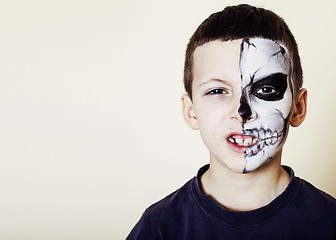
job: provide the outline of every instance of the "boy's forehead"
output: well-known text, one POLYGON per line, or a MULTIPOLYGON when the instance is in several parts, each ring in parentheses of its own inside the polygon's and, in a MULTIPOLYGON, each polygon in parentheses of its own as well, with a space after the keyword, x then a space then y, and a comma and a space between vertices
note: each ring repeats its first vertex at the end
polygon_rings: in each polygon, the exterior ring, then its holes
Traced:
POLYGON ((272 73, 282 73, 288 75, 289 73, 289 60, 287 50, 285 47, 278 43, 271 40, 259 38, 253 39, 244 39, 242 43, 241 54, 241 60, 240 67, 242 70, 242 74, 245 75, 254 76, 256 79, 264 77, 272 73))
POLYGON ((201 79, 210 77, 215 78, 227 78, 232 77, 237 74, 240 75, 239 67, 240 61, 240 49, 242 41, 240 38, 240 40, 226 41, 217 40, 206 43, 196 48, 194 52, 193 67, 193 75, 195 79, 201 79))
POLYGON ((249 39, 241 39, 228 41, 216 40, 206 43, 196 48, 194 52, 193 67, 193 75, 196 77, 206 72, 219 75, 234 74, 247 74, 251 75, 256 74, 256 78, 261 78, 273 73, 280 72, 287 74, 289 73, 289 61, 286 47, 272 40, 261 38, 253 38, 249 39), (241 73, 242 64, 246 72, 247 68, 249 72, 241 73))

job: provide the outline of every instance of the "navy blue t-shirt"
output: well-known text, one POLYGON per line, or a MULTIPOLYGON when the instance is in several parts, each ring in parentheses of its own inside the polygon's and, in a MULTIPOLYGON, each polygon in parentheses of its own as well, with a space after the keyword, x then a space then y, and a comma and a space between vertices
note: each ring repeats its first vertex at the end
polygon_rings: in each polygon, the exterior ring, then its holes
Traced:
POLYGON ((128 236, 126 240, 155 240, 160 239, 183 240, 187 239, 196 240, 203 239, 210 240, 214 239, 247 240, 251 239, 264 240, 283 240, 287 239, 304 240, 312 239, 325 240, 336 240, 336 199, 316 188, 309 183, 295 176, 292 169, 286 166, 282 167, 290 174, 291 179, 289 184, 283 193, 266 206, 255 210, 242 212, 232 211, 225 208, 203 193, 200 184, 200 178, 209 166, 207 165, 200 169, 196 177, 187 182, 184 186, 148 208, 144 213, 139 221, 128 236))

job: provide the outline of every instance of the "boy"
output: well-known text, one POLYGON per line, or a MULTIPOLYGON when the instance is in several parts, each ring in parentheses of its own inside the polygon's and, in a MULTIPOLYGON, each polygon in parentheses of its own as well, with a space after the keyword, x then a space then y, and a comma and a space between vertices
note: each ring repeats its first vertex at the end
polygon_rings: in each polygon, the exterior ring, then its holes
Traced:
POLYGON ((289 125, 296 127, 302 123, 306 114, 307 90, 302 88, 302 71, 296 42, 286 23, 278 16, 271 11, 246 5, 240 5, 225 8, 222 12, 214 13, 200 25, 190 40, 186 52, 184 79, 186 93, 182 98, 185 121, 192 129, 199 130, 202 138, 210 153, 210 164, 201 168, 196 176, 178 190, 147 209, 127 239, 259 239, 336 239, 336 200, 295 175, 292 169, 281 165, 281 157, 282 149, 288 133, 289 125))

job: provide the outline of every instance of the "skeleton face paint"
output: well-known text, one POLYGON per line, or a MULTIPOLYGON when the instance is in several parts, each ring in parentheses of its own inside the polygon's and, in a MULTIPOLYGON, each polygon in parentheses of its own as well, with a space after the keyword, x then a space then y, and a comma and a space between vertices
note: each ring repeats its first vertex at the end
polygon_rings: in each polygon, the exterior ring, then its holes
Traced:
POLYGON ((184 102, 184 111, 187 122, 193 129, 199 129, 203 141, 210 152, 210 163, 217 166, 221 166, 237 173, 254 171, 271 159, 278 159, 287 134, 293 99, 292 83, 290 79, 290 68, 288 52, 285 47, 276 42, 260 38, 227 41, 215 40, 196 48, 194 53, 193 88, 193 100, 186 98, 184 102))
MULTIPOLYGON (((293 100, 292 83, 289 77, 289 58, 286 49, 280 44, 270 40, 258 38, 252 39, 243 39, 241 46, 240 69, 242 80, 242 95, 240 101, 240 106, 238 111, 243 120, 243 130, 244 140, 240 139, 241 144, 248 145, 244 149, 246 165, 244 172, 248 172, 253 171, 258 168, 273 157, 279 150, 282 146, 286 137, 289 123, 289 119, 293 100)), ((233 142, 238 139, 232 139, 233 142)))

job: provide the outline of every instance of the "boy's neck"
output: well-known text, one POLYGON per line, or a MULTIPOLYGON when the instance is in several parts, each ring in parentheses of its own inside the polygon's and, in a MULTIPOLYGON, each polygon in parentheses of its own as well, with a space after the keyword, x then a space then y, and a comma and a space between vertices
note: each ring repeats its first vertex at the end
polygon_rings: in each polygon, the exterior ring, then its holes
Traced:
POLYGON ((204 193, 212 198, 226 208, 235 211, 250 211, 267 205, 284 191, 288 185, 290 180, 290 176, 281 166, 281 153, 264 166, 254 171, 247 174, 237 173, 230 170, 218 162, 211 162, 208 170, 201 176, 201 183, 204 193))

